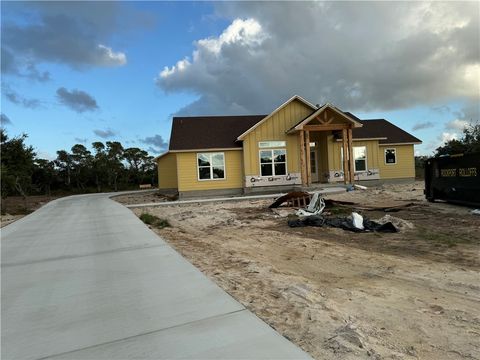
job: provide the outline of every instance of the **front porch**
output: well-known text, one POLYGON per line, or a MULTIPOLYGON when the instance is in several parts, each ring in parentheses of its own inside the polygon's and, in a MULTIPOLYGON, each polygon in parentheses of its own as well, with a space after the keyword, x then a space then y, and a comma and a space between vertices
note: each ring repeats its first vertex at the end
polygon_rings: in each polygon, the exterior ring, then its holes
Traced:
POLYGON ((298 133, 298 139, 300 150, 300 159, 301 181, 303 187, 309 187, 315 183, 323 184, 332 182, 332 176, 342 176, 344 184, 353 184, 355 180, 355 171, 352 141, 352 129, 363 125, 345 114, 330 104, 326 104, 287 131, 287 134, 293 134, 298 133), (342 171, 332 174, 331 169, 334 156, 338 156, 341 155, 342 171), (341 154, 335 153, 336 148, 333 144, 336 139, 340 137, 341 133, 341 154))

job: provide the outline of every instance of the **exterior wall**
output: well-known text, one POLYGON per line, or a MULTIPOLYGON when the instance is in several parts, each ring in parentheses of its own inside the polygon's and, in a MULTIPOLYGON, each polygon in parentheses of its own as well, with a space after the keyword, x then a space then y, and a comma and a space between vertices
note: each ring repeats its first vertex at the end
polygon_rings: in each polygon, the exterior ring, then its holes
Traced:
POLYGON ((178 190, 182 192, 221 189, 237 189, 243 187, 243 170, 242 151, 232 150, 226 151, 211 151, 214 152, 223 152, 225 157, 225 179, 215 180, 198 180, 197 159, 197 152, 176 153, 177 158, 178 190))
MULTIPOLYGON (((244 157, 243 157, 245 173, 244 175, 249 178, 254 177, 260 180, 259 150, 258 143, 261 141, 286 141, 287 174, 292 174, 293 178, 290 180, 283 179, 276 184, 282 185, 286 185, 291 182, 292 184, 299 182, 300 165, 300 155, 299 138, 298 134, 288 135, 285 132, 311 113, 312 109, 296 99, 287 105, 262 124, 255 129, 246 136, 243 141, 244 157)), ((249 183, 248 185, 254 185, 259 183, 249 183)))
POLYGON ((162 157, 157 160, 158 184, 158 189, 178 189, 177 174, 177 170, 176 153, 170 153, 162 157))
MULTIPOLYGON (((377 179, 381 176, 379 166, 379 147, 378 140, 370 140, 366 141, 353 141, 352 147, 362 146, 366 146, 366 164, 367 172, 355 172, 355 180, 364 180, 377 179)), ((328 167, 330 174, 329 182, 343 181, 343 166, 341 154, 342 142, 335 141, 332 134, 327 137, 328 157, 328 167)))
POLYGON ((414 147, 413 143, 408 145, 385 145, 387 146, 380 145, 378 152, 378 159, 380 174, 381 179, 406 178, 415 178, 415 172, 414 147), (385 164, 384 150, 388 148, 396 148, 396 164, 385 164))

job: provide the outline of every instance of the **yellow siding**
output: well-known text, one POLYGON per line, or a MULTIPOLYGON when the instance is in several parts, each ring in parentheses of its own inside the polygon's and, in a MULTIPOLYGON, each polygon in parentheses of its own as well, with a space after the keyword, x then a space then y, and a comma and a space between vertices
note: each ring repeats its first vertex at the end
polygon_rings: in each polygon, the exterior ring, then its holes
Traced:
POLYGON ((158 184, 159 189, 173 189, 177 188, 177 174, 176 153, 170 153, 162 157, 157 160, 158 184))
POLYGON ((259 163, 259 153, 258 142, 263 141, 286 141, 287 157, 287 172, 300 172, 300 168, 299 139, 298 134, 288 135, 284 132, 292 127, 312 112, 311 108, 296 99, 290 103, 246 136, 243 142, 244 152, 245 175, 255 176, 260 174, 259 163))
POLYGON ((180 191, 213 190, 214 189, 228 189, 243 188, 243 174, 242 151, 234 151, 212 151, 215 152, 223 152, 225 157, 225 171, 226 179, 220 180, 198 180, 197 159, 197 152, 176 153, 177 157, 178 187, 179 192, 180 191))
POLYGON ((379 146, 378 155, 378 159, 381 179, 402 178, 414 178, 415 176, 414 149, 414 145, 395 145, 391 146, 379 146), (386 165, 384 157, 384 150, 388 148, 396 148, 396 164, 392 164, 386 165))
MULTIPOLYGON (((338 142, 333 140, 333 136, 328 136, 328 148, 329 170, 340 170, 343 166, 341 158, 341 154, 342 142, 338 142)), ((362 146, 366 146, 367 150, 367 169, 379 169, 378 152, 378 140, 372 140, 370 141, 353 141, 353 147, 362 146)))

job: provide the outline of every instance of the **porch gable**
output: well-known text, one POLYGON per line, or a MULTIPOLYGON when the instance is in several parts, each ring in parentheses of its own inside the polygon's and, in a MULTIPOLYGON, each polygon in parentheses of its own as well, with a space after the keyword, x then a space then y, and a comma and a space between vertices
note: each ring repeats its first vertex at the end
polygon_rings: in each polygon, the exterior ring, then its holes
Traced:
POLYGON ((287 135, 301 130, 306 131, 338 130, 362 127, 363 125, 334 106, 328 103, 327 103, 286 131, 287 135))

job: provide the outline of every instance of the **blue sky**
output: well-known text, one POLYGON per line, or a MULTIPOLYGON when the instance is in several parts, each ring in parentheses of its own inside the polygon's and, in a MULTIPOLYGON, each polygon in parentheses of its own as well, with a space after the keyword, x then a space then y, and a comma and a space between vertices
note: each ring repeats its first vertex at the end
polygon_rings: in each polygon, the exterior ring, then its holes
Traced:
POLYGON ((478 3, 330 3, 292 3, 128 2, 40 3, 2 2, 2 87, 1 110, 3 124, 10 136, 26 133, 40 156, 54 158, 56 150, 69 148, 76 143, 119 140, 126 146, 142 147, 155 155, 167 149, 172 115, 239 114, 268 113, 295 93, 314 103, 329 102, 362 118, 386 118, 424 141, 416 149, 419 154, 429 154, 446 139, 460 136, 464 124, 479 119, 480 71, 478 28, 479 18, 478 3), (400 22, 397 15, 400 11, 404 15, 400 22))

